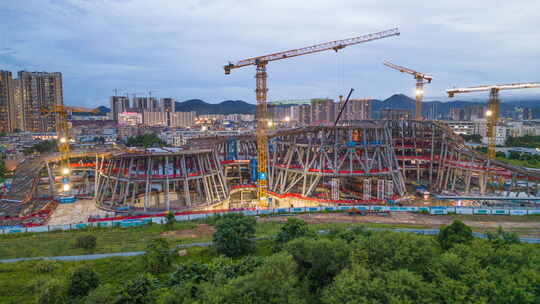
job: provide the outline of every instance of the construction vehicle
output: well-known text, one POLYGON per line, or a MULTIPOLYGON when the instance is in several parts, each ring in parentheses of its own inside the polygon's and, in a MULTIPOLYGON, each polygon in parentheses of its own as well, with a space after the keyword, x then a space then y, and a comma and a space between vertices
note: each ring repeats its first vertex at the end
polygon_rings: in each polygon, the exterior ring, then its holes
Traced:
POLYGON ((479 86, 446 90, 447 94, 451 98, 460 93, 468 93, 488 91, 489 95, 488 108, 485 114, 487 118, 487 127, 488 147, 487 151, 488 159, 494 159, 496 155, 495 149, 496 143, 496 128, 499 117, 499 105, 500 103, 498 95, 499 91, 503 90, 535 88, 540 88, 540 83, 521 83, 485 86, 479 86))
POLYGON ((67 119, 69 113, 99 113, 99 109, 92 109, 80 107, 75 107, 59 105, 55 105, 49 108, 41 108, 40 112, 44 115, 55 115, 57 139, 58 150, 60 154, 60 165, 62 177, 62 190, 68 193, 71 189, 70 178, 69 180, 70 172, 69 156, 70 148, 70 140, 69 127, 67 119))
POLYGON ((416 100, 415 105, 415 120, 422 120, 422 103, 424 91, 423 88, 424 84, 431 83, 432 77, 416 71, 385 61, 383 64, 391 68, 407 74, 413 75, 416 81, 416 85, 415 96, 416 100))
POLYGON ((256 66, 256 97, 257 107, 256 109, 257 123, 256 137, 257 141, 257 171, 258 197, 263 204, 266 199, 267 177, 267 169, 268 163, 267 158, 268 152, 267 127, 268 129, 267 112, 267 105, 266 101, 267 95, 267 79, 266 66, 268 62, 330 50, 338 51, 348 46, 399 35, 400 34, 398 28, 394 28, 389 30, 348 39, 334 41, 272 54, 244 59, 234 63, 230 62, 224 66, 224 71, 226 75, 230 74, 233 69, 249 66, 256 66))

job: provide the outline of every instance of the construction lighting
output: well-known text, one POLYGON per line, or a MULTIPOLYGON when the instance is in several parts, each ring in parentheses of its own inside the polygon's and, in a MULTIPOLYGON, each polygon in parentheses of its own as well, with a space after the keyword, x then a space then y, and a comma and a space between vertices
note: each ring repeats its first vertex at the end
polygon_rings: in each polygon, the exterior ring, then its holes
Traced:
POLYGON ((420 96, 423 95, 423 90, 419 89, 417 89, 415 90, 416 96, 420 96))
POLYGON ((486 112, 486 116, 488 116, 488 117, 492 115, 493 113, 491 110, 487 110, 486 112))
POLYGON ((204 131, 202 132, 207 131, 207 127, 206 126, 202 126, 201 131, 204 131))
POLYGON ((63 187, 63 191, 66 192, 70 190, 71 189, 71 185, 69 184, 64 184, 63 187))
POLYGON ((289 122, 290 121, 290 117, 288 116, 287 115, 284 119, 285 122, 289 122))
POLYGON ((67 142, 67 138, 65 137, 61 137, 60 139, 60 143, 66 143, 67 142))
POLYGON ((268 124, 268 127, 272 127, 273 125, 273 123, 270 119, 267 124, 268 124))
POLYGON ((64 175, 68 175, 70 173, 70 169, 66 167, 67 168, 63 168, 62 170, 62 174, 64 175))

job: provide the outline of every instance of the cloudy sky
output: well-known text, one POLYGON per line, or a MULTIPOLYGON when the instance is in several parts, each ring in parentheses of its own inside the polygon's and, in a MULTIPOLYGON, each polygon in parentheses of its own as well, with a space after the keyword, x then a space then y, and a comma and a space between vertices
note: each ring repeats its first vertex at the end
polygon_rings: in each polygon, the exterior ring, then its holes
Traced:
MULTIPOLYGON (((444 100, 444 90, 453 87, 516 82, 539 81, 540 27, 540 0, 445 0, 441 1, 395 0, 238 0, 0 0, 0 69, 15 71, 21 70, 58 71, 63 73, 65 104, 92 106, 105 104, 115 88, 123 92, 142 93, 153 91, 152 96, 174 97, 180 100, 199 98, 213 103, 228 99, 241 99, 254 103, 255 67, 244 67, 225 77, 222 67, 227 62, 398 27, 402 35, 349 47, 338 53, 326 52, 273 62, 268 65, 269 100, 335 97, 355 87, 354 97, 385 98, 395 93, 413 94, 414 78, 382 66, 384 59, 434 76, 434 82, 426 88, 426 98, 444 100)), ((540 94, 540 90, 529 90, 520 94, 540 94)), ((477 94, 471 98, 484 98, 477 94)))

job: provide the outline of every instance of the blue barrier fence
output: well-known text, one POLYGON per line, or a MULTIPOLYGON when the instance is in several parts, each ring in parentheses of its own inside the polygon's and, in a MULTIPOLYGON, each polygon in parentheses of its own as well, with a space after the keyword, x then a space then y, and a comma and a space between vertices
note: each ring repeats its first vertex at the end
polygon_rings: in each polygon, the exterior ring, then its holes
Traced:
MULTIPOLYGON (((286 208, 255 210, 234 211, 180 215, 175 216, 177 221, 187 221, 209 217, 215 214, 240 213, 251 216, 262 215, 280 214, 301 213, 310 213, 344 211, 353 208, 360 210, 389 211, 392 212, 427 212, 434 215, 442 215, 450 213, 473 215, 505 215, 512 216, 535 215, 540 215, 540 208, 483 208, 461 207, 436 207, 414 206, 403 207, 401 206, 383 206, 357 205, 355 206, 339 206, 317 207, 304 207, 286 208)), ((20 233, 31 232, 46 232, 62 230, 63 231, 82 229, 90 227, 120 227, 124 228, 141 226, 150 223, 161 224, 165 223, 165 217, 150 217, 152 218, 134 219, 127 219, 110 221, 90 222, 65 225, 54 225, 30 227, 4 226, 0 226, 0 234, 20 233)))

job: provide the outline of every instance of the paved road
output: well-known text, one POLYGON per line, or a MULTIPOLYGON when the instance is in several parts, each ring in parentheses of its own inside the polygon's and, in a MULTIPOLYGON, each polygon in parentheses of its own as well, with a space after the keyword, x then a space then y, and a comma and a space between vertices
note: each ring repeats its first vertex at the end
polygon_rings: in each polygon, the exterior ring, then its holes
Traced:
MULTIPOLYGON (((24 258, 6 259, 0 260, 0 263, 11 263, 23 261, 38 260, 47 260, 70 261, 78 261, 91 260, 114 257, 125 257, 142 255, 146 253, 145 251, 137 251, 133 252, 127 252, 113 253, 67 256, 45 257, 36 257, 24 258)), ((386 231, 390 230, 398 232, 405 232, 426 235, 436 235, 440 231, 437 229, 419 229, 397 228, 393 229, 389 228, 367 228, 365 229, 376 231, 386 231)), ((180 249, 194 247, 207 247, 212 245, 212 242, 201 242, 199 243, 181 244, 176 246, 173 251, 180 249)), ((533 243, 540 244, 540 239, 528 238, 520 238, 523 243, 533 243)), ((473 236, 480 238, 486 238, 486 235, 481 233, 473 232, 473 236)), ((261 237, 255 238, 252 240, 260 240, 268 238, 266 237, 261 237)), ((317 233, 323 234, 328 231, 321 230, 317 233)))

